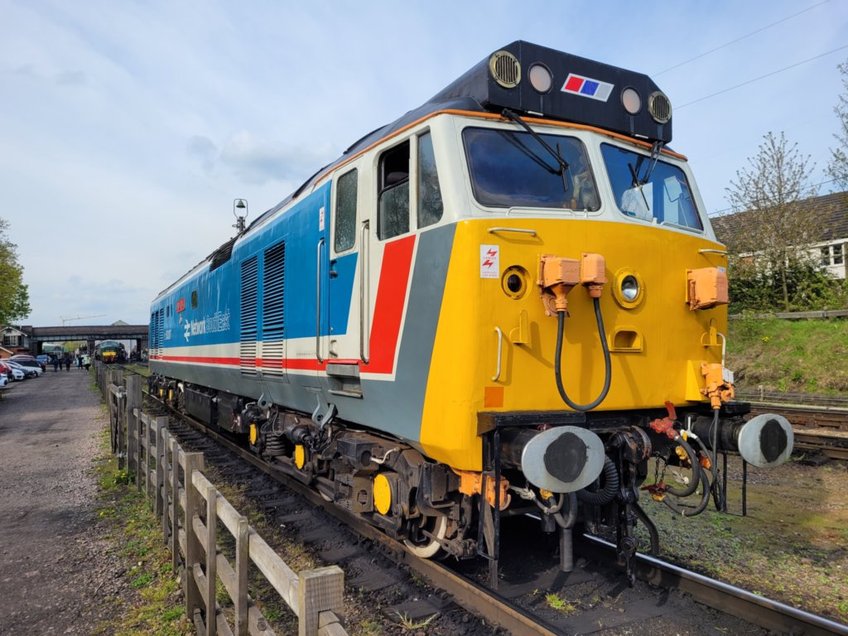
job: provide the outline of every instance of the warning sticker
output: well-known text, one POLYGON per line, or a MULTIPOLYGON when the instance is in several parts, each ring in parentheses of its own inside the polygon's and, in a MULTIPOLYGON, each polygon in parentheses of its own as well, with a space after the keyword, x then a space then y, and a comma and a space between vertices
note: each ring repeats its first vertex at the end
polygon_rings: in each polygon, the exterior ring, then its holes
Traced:
POLYGON ((495 279, 499 277, 499 246, 495 245, 481 245, 480 256, 480 278, 493 278, 495 279))

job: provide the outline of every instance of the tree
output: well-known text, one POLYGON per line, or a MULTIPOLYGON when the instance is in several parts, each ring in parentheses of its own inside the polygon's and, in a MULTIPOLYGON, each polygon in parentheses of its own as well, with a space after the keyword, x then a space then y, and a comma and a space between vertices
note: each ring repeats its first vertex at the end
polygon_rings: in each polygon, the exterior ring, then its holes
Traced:
POLYGON ((782 131, 779 136, 769 131, 764 137, 756 156, 748 158, 748 167, 737 171, 735 179, 726 190, 733 210, 744 210, 740 216, 745 222, 728 242, 731 268, 738 269, 740 275, 748 275, 753 285, 768 285, 779 290, 778 298, 784 310, 789 310, 792 304, 794 289, 808 287, 797 278, 805 272, 817 272, 816 268, 805 266, 812 257, 808 245, 819 241, 824 224, 815 210, 800 203, 804 198, 815 195, 815 189, 808 184, 809 176, 814 168, 809 156, 802 156, 797 149, 797 143, 789 143, 782 131))
POLYGON ((831 158, 826 170, 827 174, 832 177, 843 190, 848 189, 848 61, 837 65, 842 75, 843 93, 839 95, 837 105, 833 108, 839 121, 839 132, 833 135, 840 144, 835 148, 830 148, 831 158))
POLYGON ((18 262, 16 247, 6 236, 6 231, 9 223, 0 217, 0 325, 6 325, 18 319, 24 318, 31 312, 27 285, 23 283, 23 268, 18 262))

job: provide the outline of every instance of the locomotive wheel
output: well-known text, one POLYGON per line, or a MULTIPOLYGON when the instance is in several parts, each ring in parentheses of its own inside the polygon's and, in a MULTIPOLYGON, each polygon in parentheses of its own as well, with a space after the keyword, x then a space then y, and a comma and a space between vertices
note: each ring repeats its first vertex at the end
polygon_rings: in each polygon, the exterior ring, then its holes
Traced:
POLYGON ((440 539, 444 539, 447 533, 448 519, 446 515, 440 515, 436 517, 428 517, 424 523, 424 528, 435 538, 423 537, 423 541, 415 541, 412 539, 404 539, 404 543, 411 553, 421 558, 429 559, 436 555, 442 546, 436 538, 440 539))

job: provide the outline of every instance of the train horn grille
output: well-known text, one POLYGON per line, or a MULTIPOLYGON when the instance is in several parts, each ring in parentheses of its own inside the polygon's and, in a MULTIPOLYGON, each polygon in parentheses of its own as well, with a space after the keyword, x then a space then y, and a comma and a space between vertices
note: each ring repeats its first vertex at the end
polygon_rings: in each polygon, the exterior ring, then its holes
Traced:
POLYGON ((654 120, 660 124, 666 124, 671 118, 671 105, 669 100, 666 95, 658 91, 650 94, 648 101, 648 110, 654 120))
POLYGON ((513 88, 518 85, 521 80, 521 66, 517 58, 512 53, 502 50, 492 54, 489 61, 490 72, 494 80, 501 86, 505 88, 513 88))

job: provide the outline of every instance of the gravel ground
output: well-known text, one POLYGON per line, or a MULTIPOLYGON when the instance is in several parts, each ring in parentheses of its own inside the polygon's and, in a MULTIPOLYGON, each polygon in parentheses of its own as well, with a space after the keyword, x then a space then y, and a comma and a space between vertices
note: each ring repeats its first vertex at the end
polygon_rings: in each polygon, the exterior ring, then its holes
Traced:
POLYGON ((60 372, 48 371, 43 377, 17 382, 5 390, 0 406, 0 634, 90 634, 96 626, 114 617, 122 599, 133 594, 122 577, 123 565, 97 516, 97 485, 92 463, 98 454, 98 432, 106 426, 107 418, 99 406, 99 395, 89 390, 89 374, 72 369, 60 372))

